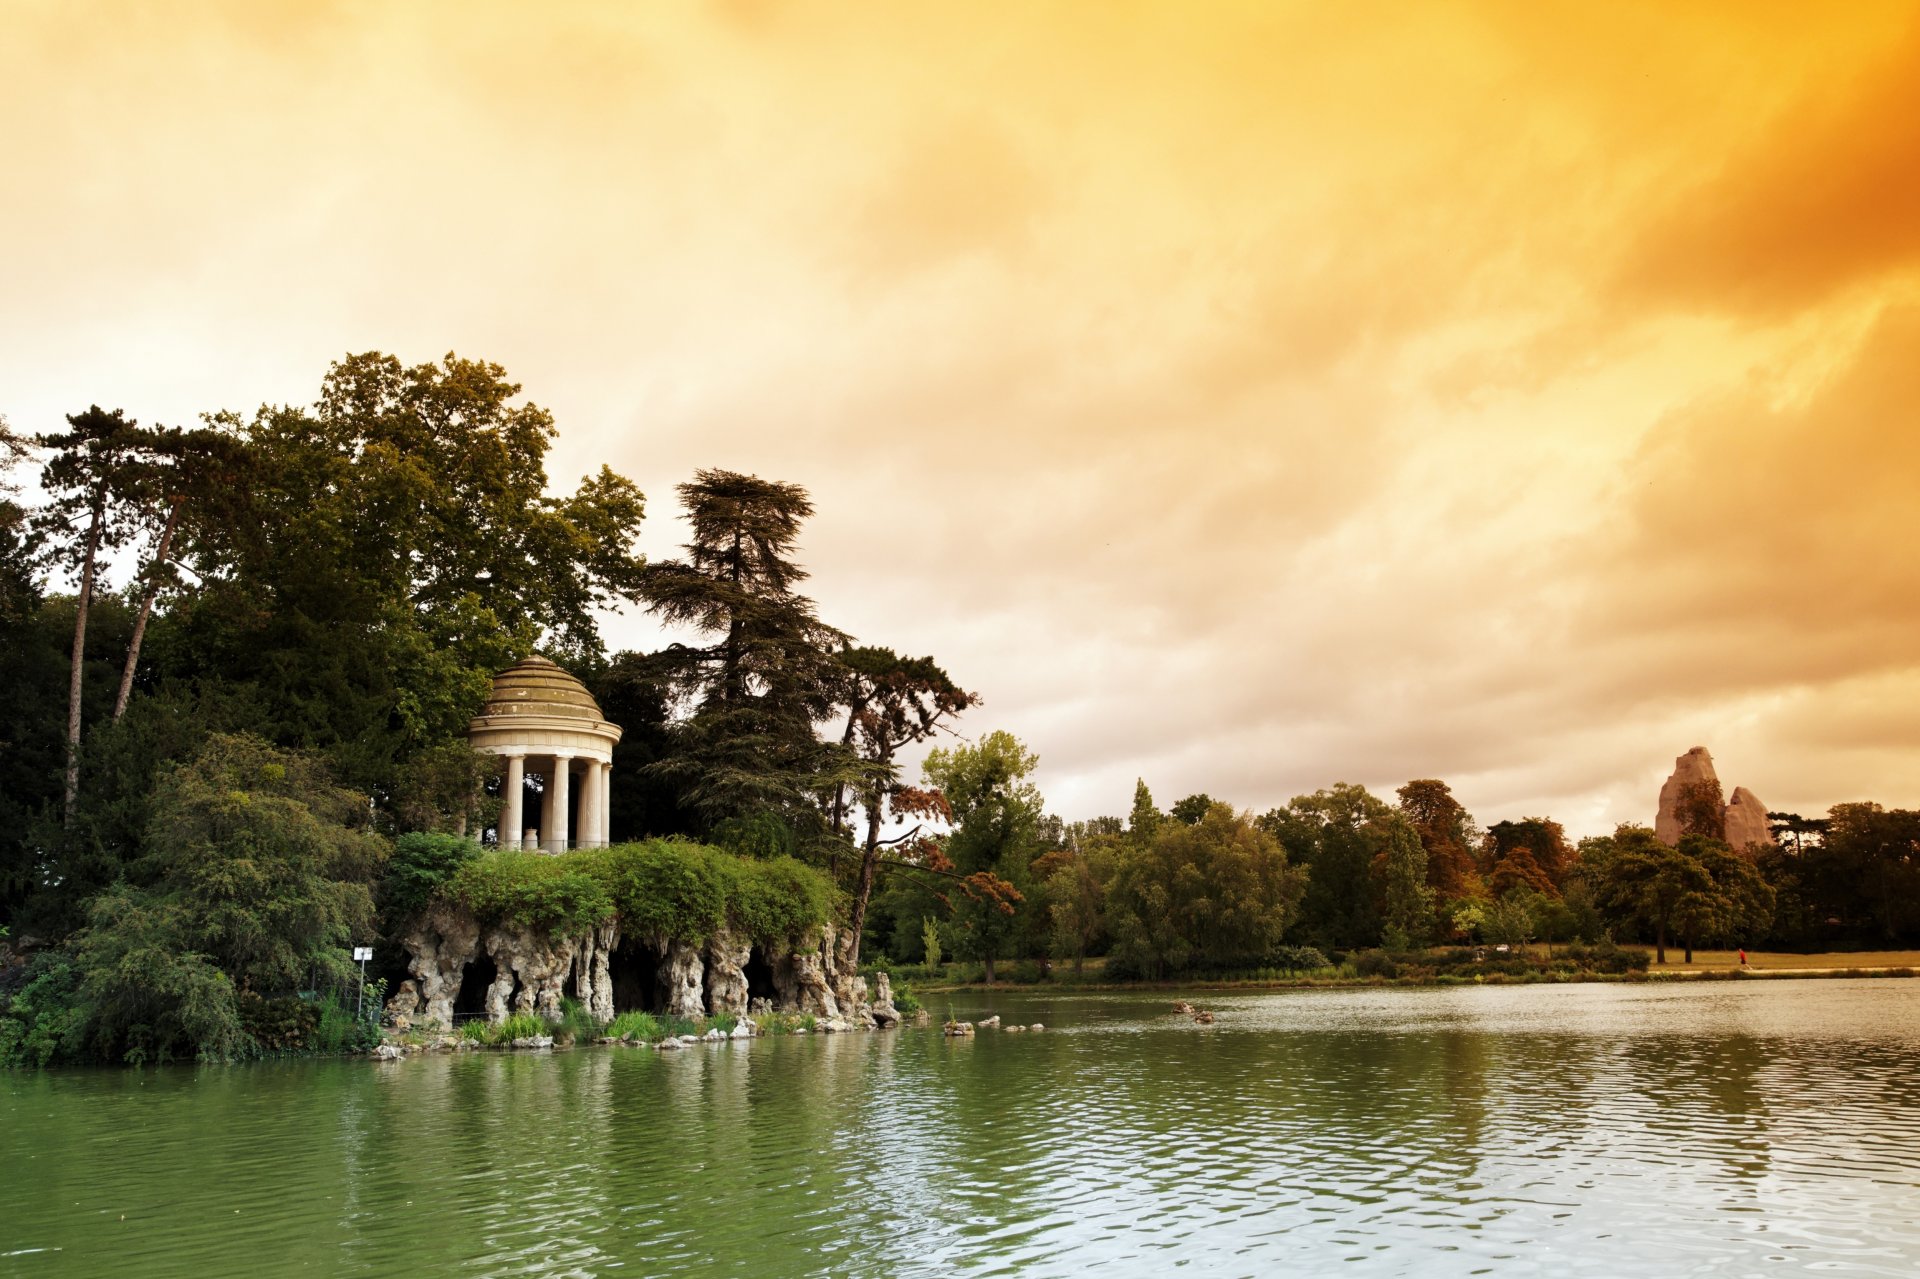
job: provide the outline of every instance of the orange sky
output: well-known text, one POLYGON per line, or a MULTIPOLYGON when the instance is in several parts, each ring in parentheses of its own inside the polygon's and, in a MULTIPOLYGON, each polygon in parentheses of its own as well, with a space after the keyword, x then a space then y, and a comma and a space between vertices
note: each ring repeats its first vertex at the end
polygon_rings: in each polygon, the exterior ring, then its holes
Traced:
MULTIPOLYGON (((1011 728, 1039 751, 1048 799, 1066 816, 1125 811, 1137 774, 1167 803, 1196 788, 1258 809, 1341 779, 1388 791, 1412 776, 1444 776, 1482 821, 1547 813, 1580 834, 1646 818, 1673 756, 1698 743, 1772 807, 1815 812, 1846 798, 1920 805, 1920 11, 1913 5, 1188 4, 260 4, 156 6, 0 0, 1 414, 33 431, 94 400, 154 421, 313 396, 326 362, 351 348, 431 360, 449 349, 502 362, 561 423, 553 473, 567 480, 606 460, 648 490, 650 554, 680 541, 670 488, 704 464, 805 483, 821 508, 805 545, 823 614, 867 641, 935 655, 987 700, 968 728, 1011 728)), ((613 620, 615 644, 653 644, 648 620, 613 620)))

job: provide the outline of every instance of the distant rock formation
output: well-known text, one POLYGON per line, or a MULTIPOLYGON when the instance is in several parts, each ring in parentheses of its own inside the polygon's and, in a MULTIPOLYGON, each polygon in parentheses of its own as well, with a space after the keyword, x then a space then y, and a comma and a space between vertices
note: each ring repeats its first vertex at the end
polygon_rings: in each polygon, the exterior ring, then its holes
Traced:
POLYGON ((1725 841, 1737 851, 1746 851, 1750 846, 1769 847, 1776 843, 1769 829, 1766 807, 1753 792, 1744 787, 1736 787, 1726 807, 1725 814, 1725 841))
MULTIPOLYGON (((1704 747, 1696 746, 1677 758, 1675 768, 1660 790, 1655 826, 1656 836, 1668 845, 1678 845, 1685 825, 1681 811, 1690 795, 1697 795, 1701 786, 1719 792, 1720 784, 1710 753, 1704 747)), ((1769 830, 1765 805, 1746 787, 1737 787, 1723 809, 1724 839, 1734 850, 1745 852, 1752 848, 1772 846, 1775 842, 1769 830)))

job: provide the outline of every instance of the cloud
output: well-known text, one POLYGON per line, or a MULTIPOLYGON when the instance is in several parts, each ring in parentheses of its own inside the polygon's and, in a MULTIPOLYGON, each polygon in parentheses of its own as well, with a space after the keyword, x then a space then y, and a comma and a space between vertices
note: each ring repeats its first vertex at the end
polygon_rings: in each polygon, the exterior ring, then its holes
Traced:
POLYGON ((1667 207, 1625 259, 1622 284, 1633 294, 1706 309, 1736 308, 1774 314, 1818 302, 1836 290, 1879 283, 1890 272, 1911 272, 1920 259, 1920 26, 1916 26, 1857 79, 1844 78, 1796 100, 1767 119, 1741 148, 1716 166, 1711 153, 1701 156, 1704 173, 1676 188, 1667 207))

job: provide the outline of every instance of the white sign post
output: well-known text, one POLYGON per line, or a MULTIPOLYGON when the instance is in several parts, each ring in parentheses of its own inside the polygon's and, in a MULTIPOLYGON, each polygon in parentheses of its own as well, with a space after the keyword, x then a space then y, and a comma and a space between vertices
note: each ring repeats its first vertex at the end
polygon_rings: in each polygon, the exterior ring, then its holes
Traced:
POLYGON ((364 1013, 365 964, 373 957, 373 948, 369 946, 355 946, 352 951, 352 958, 360 964, 361 974, 360 988, 356 1000, 356 1019, 360 1018, 364 1013))

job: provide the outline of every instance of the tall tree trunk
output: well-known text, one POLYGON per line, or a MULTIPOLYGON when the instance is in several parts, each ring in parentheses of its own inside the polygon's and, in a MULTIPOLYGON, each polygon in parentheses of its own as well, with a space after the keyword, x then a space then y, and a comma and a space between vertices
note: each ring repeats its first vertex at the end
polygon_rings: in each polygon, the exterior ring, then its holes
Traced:
POLYGON ((1657 953, 1656 962, 1663 965, 1667 962, 1665 942, 1666 938, 1666 924, 1664 918, 1656 920, 1656 945, 1657 953))
POLYGON ((112 716, 115 721, 122 717, 128 702, 146 626, 157 595, 183 499, 175 498, 170 507, 168 516, 148 572, 146 585, 133 630, 112 716))
POLYGON ((879 833, 882 821, 880 800, 876 799, 869 808, 867 836, 863 853, 859 879, 849 917, 849 924, 852 964, 857 968, 864 922, 877 868, 879 833))
POLYGON ((985 983, 989 988, 995 984, 995 956, 990 952, 984 956, 984 975, 985 983))
POLYGON ((84 655, 89 610, 95 575, 95 562, 102 531, 105 495, 103 491, 96 493, 92 506, 81 580, 76 606, 76 620, 71 660, 63 810, 63 824, 71 826, 77 801, 84 655))

